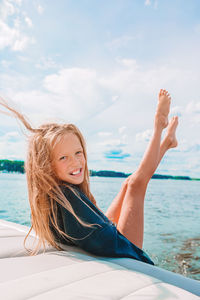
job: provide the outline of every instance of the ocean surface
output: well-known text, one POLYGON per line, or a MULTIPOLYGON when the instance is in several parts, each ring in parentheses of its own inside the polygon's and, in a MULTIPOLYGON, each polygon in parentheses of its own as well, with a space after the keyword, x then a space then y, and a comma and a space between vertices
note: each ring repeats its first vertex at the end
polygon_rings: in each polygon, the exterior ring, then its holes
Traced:
MULTIPOLYGON (((145 206, 145 228, 143 249, 147 252, 157 266, 183 275, 195 279, 200 280, 200 181, 170 180, 151 179, 146 195, 145 206)), ((14 174, 0 173, 0 219, 4 219, 10 221, 30 226, 30 211, 27 193, 26 179, 24 174, 14 174)), ((124 179, 120 178, 91 177, 91 189, 100 208, 105 212, 112 201, 118 192, 124 179)))

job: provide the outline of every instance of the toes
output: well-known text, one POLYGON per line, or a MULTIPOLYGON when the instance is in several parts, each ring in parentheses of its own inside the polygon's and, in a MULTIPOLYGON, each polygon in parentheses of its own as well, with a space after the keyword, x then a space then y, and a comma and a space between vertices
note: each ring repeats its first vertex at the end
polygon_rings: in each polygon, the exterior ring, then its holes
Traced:
POLYGON ((169 92, 165 90, 165 95, 169 97, 170 97, 170 96, 169 92))
POLYGON ((175 116, 174 118, 177 123, 178 123, 178 116, 175 116))
POLYGON ((174 116, 170 119, 169 124, 169 125, 173 123, 174 121, 174 116))
POLYGON ((170 99, 168 100, 171 100, 171 96, 169 92, 166 90, 165 89, 161 89, 159 93, 159 96, 165 95, 166 96, 170 99))
POLYGON ((171 123, 172 127, 174 123, 175 125, 175 123, 178 124, 178 116, 174 116, 170 119, 169 126, 171 123))
POLYGON ((172 117, 172 122, 176 121, 175 120, 175 116, 172 117))

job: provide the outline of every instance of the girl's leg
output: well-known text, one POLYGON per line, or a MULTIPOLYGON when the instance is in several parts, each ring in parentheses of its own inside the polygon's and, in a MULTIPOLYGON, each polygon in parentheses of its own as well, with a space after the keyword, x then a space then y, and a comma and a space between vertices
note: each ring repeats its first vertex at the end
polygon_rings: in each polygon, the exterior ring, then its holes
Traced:
POLYGON ((117 229, 132 242, 139 247, 142 248, 143 241, 144 205, 144 199, 146 191, 147 185, 149 181, 154 173, 160 161, 166 150, 164 150, 164 144, 162 144, 160 150, 160 144, 161 136, 163 129, 167 126, 168 122, 168 116, 170 104, 170 96, 165 90, 161 90, 159 96, 157 111, 155 117, 154 133, 146 152, 136 172, 130 176, 127 184, 127 188, 124 197, 118 222, 117 229))
MULTIPOLYGON (((117 224, 121 213, 121 210, 124 198, 127 190, 128 182, 130 179, 132 175, 131 174, 123 183, 120 191, 111 204, 107 210, 106 215, 111 221, 117 224)), ((170 121, 170 122, 167 128, 167 132, 160 146, 160 151, 159 160, 156 168, 157 168, 166 151, 177 146, 177 142, 175 133, 178 123, 178 117, 173 117, 170 121)))

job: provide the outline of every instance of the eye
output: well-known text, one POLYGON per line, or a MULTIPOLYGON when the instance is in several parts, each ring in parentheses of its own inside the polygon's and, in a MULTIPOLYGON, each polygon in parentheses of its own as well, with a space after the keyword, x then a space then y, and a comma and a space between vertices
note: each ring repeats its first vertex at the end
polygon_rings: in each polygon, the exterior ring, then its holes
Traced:
POLYGON ((59 160, 64 160, 68 157, 66 156, 62 156, 62 158, 61 156, 59 160))
POLYGON ((77 151, 76 154, 78 155, 83 153, 83 151, 79 150, 81 151, 77 151))

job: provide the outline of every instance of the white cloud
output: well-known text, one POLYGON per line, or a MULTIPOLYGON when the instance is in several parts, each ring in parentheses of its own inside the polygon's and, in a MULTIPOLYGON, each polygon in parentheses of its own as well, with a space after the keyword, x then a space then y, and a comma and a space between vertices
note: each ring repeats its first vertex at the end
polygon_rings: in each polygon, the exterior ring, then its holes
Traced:
MULTIPOLYGON (((149 6, 153 3, 152 2, 151 0, 145 0, 145 6, 149 6)), ((154 4, 153 5, 154 9, 157 9, 158 7, 158 0, 154 0, 154 4)))
POLYGON ((22 138, 22 136, 20 136, 19 132, 13 131, 15 132, 9 132, 0 137, 0 157, 3 159, 25 159, 25 154, 26 144, 25 139, 22 138))
POLYGON ((118 63, 123 66, 126 67, 134 69, 137 69, 138 67, 137 61, 134 59, 117 58, 116 60, 117 62, 118 63))
POLYGON ((27 46, 29 44, 34 43, 33 38, 30 37, 23 32, 22 19, 23 17, 23 22, 24 22, 29 26, 27 27, 32 27, 32 23, 31 19, 27 16, 24 17, 24 12, 21 13, 20 9, 18 7, 21 3, 21 1, 15 1, 11 2, 7 0, 5 0, 1 3, 0 8, 0 50, 5 48, 8 47, 12 50, 15 51, 23 51, 27 46), (8 22, 9 17, 12 17, 12 23, 8 22))
POLYGON ((7 68, 13 63, 11 61, 3 60, 0 62, 2 66, 2 67, 7 68))
POLYGON ((61 70, 56 74, 49 75, 45 78, 44 83, 45 88, 49 91, 55 93, 62 95, 66 95, 71 94, 76 95, 77 93, 84 94, 84 93, 88 94, 92 93, 93 88, 94 89, 93 85, 95 84, 96 80, 96 73, 94 70, 77 68, 72 68, 70 69, 63 69, 61 70))
POLYGON ((20 6, 21 6, 21 5, 23 1, 24 0, 10 0, 13 2, 20 6))
POLYGON ((188 104, 186 108, 186 113, 199 114, 200 112, 200 102, 196 102, 192 101, 189 103, 188 104))
POLYGON ((21 140, 21 135, 20 137, 19 132, 15 131, 10 131, 12 132, 8 132, 2 136, 0 136, 0 141, 15 142, 21 140))
POLYGON ((120 139, 110 139, 106 140, 102 142, 99 143, 99 145, 107 147, 121 147, 125 146, 124 142, 120 139))
POLYGON ((38 126, 42 123, 50 121, 56 121, 56 115, 57 117, 57 122, 58 120, 58 116, 65 117, 65 113, 60 113, 63 108, 61 102, 61 106, 59 111, 59 106, 58 104, 60 100, 57 96, 42 92, 38 90, 28 90, 30 91, 25 91, 9 94, 10 98, 14 100, 17 105, 15 105, 16 109, 21 111, 23 113, 29 118, 32 125, 34 126, 38 126))
POLYGON ((44 10, 44 8, 40 5, 38 5, 37 8, 37 10, 40 15, 43 14, 44 10))
POLYGON ((29 17, 25 16, 25 18, 24 18, 26 23, 28 26, 29 27, 33 27, 33 25, 32 21, 29 17))
POLYGON ((137 133, 136 136, 136 141, 139 142, 146 142, 150 141, 152 134, 152 130, 150 129, 148 129, 143 132, 137 133))
POLYGON ((60 100, 59 104, 62 109, 66 110, 70 114, 78 119, 84 118, 98 113, 114 103, 115 101, 113 103, 112 92, 108 87, 103 84, 100 77, 95 70, 90 69, 78 68, 70 68, 68 69, 61 69, 58 73, 46 76, 44 80, 44 86, 48 92, 52 93, 58 96, 60 100))
POLYGON ((43 70, 52 69, 56 69, 54 68, 58 69, 62 67, 57 63, 50 57, 40 57, 42 58, 38 59, 38 61, 35 66, 36 66, 36 68, 43 70))
POLYGON ((132 35, 124 35, 113 39, 105 45, 107 45, 107 46, 110 50, 114 49, 128 46, 128 44, 136 40, 141 38, 141 34, 140 36, 139 34, 134 36, 132 35))
POLYGON ((112 133, 110 132, 98 132, 98 135, 101 137, 107 137, 112 135, 112 133))
POLYGON ((151 5, 151 0, 145 0, 145 6, 147 6, 151 5))
POLYGON ((126 126, 123 126, 118 129, 119 133, 120 134, 121 134, 126 130, 126 126))
POLYGON ((0 22, 0 49, 5 49, 3 48, 9 47, 14 51, 20 51, 24 50, 27 46, 28 44, 33 43, 33 39, 32 39, 20 32, 16 24, 15 27, 11 28, 5 23, 1 21, 0 22))
POLYGON ((3 0, 0 5, 0 18, 1 20, 5 20, 10 16, 14 15, 16 11, 16 10, 13 4, 6 0, 3 0))
POLYGON ((118 100, 119 100, 119 96, 115 95, 113 96, 112 97, 112 102, 114 102, 118 100))
POLYGON ((174 115, 181 116, 184 112, 184 108, 180 106, 175 106, 171 108, 171 114, 174 115))

